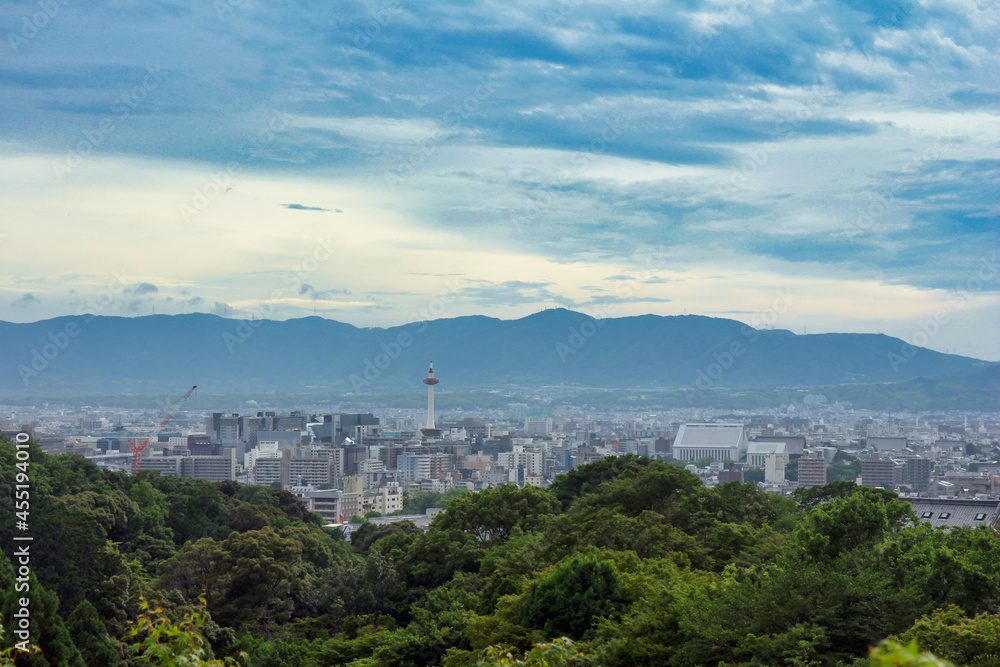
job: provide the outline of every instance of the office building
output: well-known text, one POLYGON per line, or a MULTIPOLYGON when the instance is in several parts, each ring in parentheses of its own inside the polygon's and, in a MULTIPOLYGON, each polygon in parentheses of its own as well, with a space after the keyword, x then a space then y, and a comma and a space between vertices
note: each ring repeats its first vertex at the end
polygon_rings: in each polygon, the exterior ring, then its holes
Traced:
POLYGON ((811 450, 804 450, 803 455, 798 462, 798 485, 801 487, 809 487, 823 485, 827 484, 827 469, 829 465, 822 452, 811 450))

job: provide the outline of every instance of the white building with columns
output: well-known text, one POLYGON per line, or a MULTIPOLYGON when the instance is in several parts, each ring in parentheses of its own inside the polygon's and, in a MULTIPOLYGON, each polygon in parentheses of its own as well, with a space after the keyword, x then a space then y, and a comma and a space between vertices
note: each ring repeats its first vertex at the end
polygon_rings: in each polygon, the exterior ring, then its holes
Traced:
POLYGON ((738 462, 743 460, 748 448, 748 438, 743 424, 715 423, 695 423, 681 425, 679 429, 673 445, 673 457, 679 460, 695 460, 706 457, 710 457, 718 461, 730 460, 738 462))

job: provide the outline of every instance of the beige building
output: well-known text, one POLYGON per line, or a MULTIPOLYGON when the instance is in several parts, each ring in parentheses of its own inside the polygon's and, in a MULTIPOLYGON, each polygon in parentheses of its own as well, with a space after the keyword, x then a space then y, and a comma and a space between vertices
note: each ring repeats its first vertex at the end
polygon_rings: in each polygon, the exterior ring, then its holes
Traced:
POLYGON ((900 474, 897 470, 898 466, 894 461, 888 458, 882 458, 874 453, 872 459, 867 461, 861 461, 861 485, 868 487, 879 487, 893 489, 896 485, 900 474))
POLYGON ((826 460, 822 452, 811 450, 804 450, 803 455, 798 462, 798 485, 801 487, 808 487, 825 485, 827 482, 827 469, 829 465, 826 460))
POLYGON ((308 485, 318 487, 331 487, 335 481, 336 462, 333 457, 325 453, 318 456, 293 456, 290 450, 276 451, 272 452, 261 450, 252 459, 252 466, 249 470, 253 483, 267 486, 278 485, 285 489, 295 486, 308 485))
POLYGON ((350 521, 353 516, 358 515, 363 516, 364 512, 362 509, 362 493, 344 492, 340 495, 341 507, 341 512, 346 522, 350 521))
POLYGON ((365 513, 373 511, 378 512, 383 516, 403 509, 403 495, 402 488, 397 484, 391 484, 386 486, 364 492, 362 499, 362 508, 365 513))

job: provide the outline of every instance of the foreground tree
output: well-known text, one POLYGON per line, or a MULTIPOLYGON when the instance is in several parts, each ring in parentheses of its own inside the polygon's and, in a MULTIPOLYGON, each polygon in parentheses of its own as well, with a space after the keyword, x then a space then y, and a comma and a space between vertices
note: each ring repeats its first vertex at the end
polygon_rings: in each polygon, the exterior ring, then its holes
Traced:
POLYGON ((44 588, 32 572, 27 576, 27 590, 15 590, 15 577, 13 567, 4 554, 0 552, 0 617, 4 622, 3 634, 4 648, 13 647, 23 640, 14 631, 19 628, 17 614, 21 608, 20 598, 28 599, 30 637, 28 643, 38 649, 26 653, 15 649, 11 652, 13 663, 19 667, 87 667, 73 642, 63 620, 58 613, 59 600, 55 593, 44 588))
POLYGON ((548 517, 558 513, 559 503, 551 494, 539 488, 528 486, 522 489, 514 485, 505 485, 500 487, 487 489, 474 494, 467 494, 453 498, 445 511, 435 517, 431 529, 442 530, 458 529, 473 536, 479 544, 488 546, 506 542, 516 526, 526 532, 541 528, 548 517))
POLYGON ((141 613, 129 631, 135 642, 131 649, 139 664, 160 667, 220 667, 243 664, 246 657, 242 654, 234 658, 214 659, 209 643, 202 633, 208 617, 204 607, 205 601, 201 599, 201 606, 196 610, 186 613, 179 623, 172 622, 166 615, 162 607, 155 603, 151 604, 143 598, 140 602, 141 613))
POLYGON ((621 580, 614 564, 604 561, 574 559, 559 566, 550 574, 530 587, 517 619, 525 627, 541 630, 548 637, 566 636, 578 640, 584 637, 598 618, 606 617, 621 608, 624 603, 621 580))
POLYGON ((80 652, 87 667, 116 667, 119 662, 118 652, 107 632, 106 628, 93 605, 85 600, 80 602, 70 615, 68 621, 69 634, 73 642, 80 652))

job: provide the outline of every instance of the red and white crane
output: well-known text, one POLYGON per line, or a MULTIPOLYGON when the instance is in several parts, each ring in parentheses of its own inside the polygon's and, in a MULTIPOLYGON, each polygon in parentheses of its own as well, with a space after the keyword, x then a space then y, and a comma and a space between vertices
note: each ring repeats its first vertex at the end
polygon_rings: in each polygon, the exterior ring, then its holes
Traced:
POLYGON ((140 443, 138 438, 128 439, 128 443, 132 446, 127 452, 133 453, 133 474, 137 474, 140 469, 142 452, 149 446, 151 438, 159 433, 172 418, 174 414, 187 400, 196 388, 195 384, 185 395, 172 405, 167 408, 167 414, 158 425, 152 436, 148 437, 140 443))

